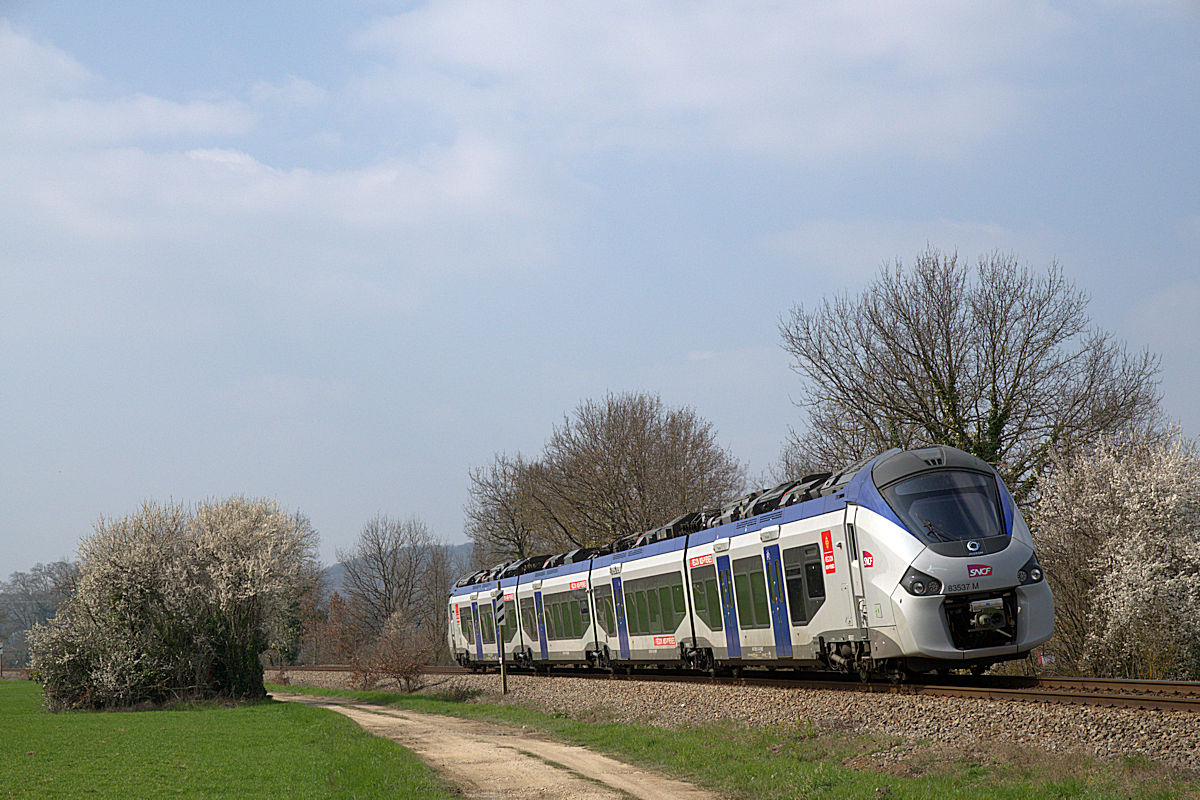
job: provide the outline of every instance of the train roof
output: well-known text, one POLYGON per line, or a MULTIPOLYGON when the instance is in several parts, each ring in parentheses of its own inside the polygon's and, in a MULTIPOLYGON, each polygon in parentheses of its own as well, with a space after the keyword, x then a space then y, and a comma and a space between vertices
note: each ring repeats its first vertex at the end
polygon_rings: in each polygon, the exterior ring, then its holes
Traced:
MULTIPOLYGON (((995 472, 987 463, 963 451, 947 446, 935 446, 911 450, 892 449, 851 464, 835 472, 815 473, 741 496, 718 508, 684 514, 662 526, 639 534, 627 535, 601 547, 576 549, 562 554, 537 556, 504 563, 465 576, 455 584, 455 589, 464 589, 524 574, 554 570, 557 575, 560 567, 593 559, 600 566, 682 548, 682 537, 691 534, 691 545, 703 544, 726 535, 734 535, 829 512, 852 502, 878 497, 877 489, 909 475, 928 470, 949 467, 995 472)), ((895 516, 884 504, 880 509, 889 516, 895 516)), ((868 504, 873 507, 883 503, 882 498, 868 504)))

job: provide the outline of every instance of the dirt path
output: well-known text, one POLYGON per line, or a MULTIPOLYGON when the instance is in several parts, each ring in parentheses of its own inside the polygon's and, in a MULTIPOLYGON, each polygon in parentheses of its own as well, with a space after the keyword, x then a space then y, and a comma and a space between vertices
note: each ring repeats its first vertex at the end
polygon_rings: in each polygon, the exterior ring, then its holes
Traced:
POLYGON ((275 693, 274 698, 331 709, 349 717, 370 733, 391 739, 417 754, 462 789, 465 797, 480 800, 630 800, 718 800, 717 795, 589 751, 585 748, 534 738, 504 726, 437 715, 408 712, 386 707, 302 695, 275 693))

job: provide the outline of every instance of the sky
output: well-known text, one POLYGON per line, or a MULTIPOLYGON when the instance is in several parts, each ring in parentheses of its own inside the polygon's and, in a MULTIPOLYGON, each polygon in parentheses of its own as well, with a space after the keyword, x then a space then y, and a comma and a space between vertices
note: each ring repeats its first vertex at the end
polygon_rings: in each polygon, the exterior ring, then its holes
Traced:
POLYGON ((469 472, 502 452, 536 457, 554 426, 584 400, 622 391, 650 391, 711 421, 720 442, 756 476, 768 473, 799 412, 800 383, 779 343, 779 318, 795 305, 863 288, 883 265, 933 247, 970 259, 999 250, 1040 271, 1055 261, 1089 297, 1092 320, 1134 349, 1161 353, 1163 406, 1191 437, 1200 433, 1200 2, 615 2, 602 5, 505 1, 202 3, 0 0, 0 575, 71 556, 97 519, 132 513, 145 500, 188 502, 245 493, 307 514, 321 535, 321 559, 331 564, 373 515, 422 518, 442 540, 461 543, 469 472))

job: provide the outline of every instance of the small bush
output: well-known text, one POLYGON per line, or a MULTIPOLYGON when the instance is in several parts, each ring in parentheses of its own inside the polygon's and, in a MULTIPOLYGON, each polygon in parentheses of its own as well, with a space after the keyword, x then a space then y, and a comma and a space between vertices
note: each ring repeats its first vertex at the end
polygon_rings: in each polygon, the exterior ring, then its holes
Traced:
MULTIPOLYGON (((369 676, 389 678, 406 692, 411 693, 421 688, 424 674, 430 663, 433 651, 428 642, 428 638, 412 623, 402 621, 399 613, 389 620, 383 631, 367 649, 356 666, 356 675, 360 673, 364 682, 369 676)), ((369 688, 364 684, 362 688, 369 688)))

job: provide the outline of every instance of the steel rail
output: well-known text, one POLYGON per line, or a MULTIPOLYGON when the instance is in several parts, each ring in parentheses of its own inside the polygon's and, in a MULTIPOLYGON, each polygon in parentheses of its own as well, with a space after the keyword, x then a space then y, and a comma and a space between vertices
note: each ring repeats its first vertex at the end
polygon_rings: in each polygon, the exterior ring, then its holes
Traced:
MULTIPOLYGON (((1200 714, 1200 682, 1020 676, 921 676, 920 680, 908 683, 862 682, 852 677, 812 675, 802 677, 796 673, 754 671, 736 676, 713 676, 675 669, 658 669, 610 672, 585 668, 560 669, 550 672, 551 676, 647 682, 671 682, 778 688, 955 697, 981 699, 1183 711, 1200 714)), ((286 667, 284 672, 350 672, 353 668, 345 664, 307 667, 286 667)), ((458 666, 428 667, 427 674, 449 675, 473 673, 458 666)))

